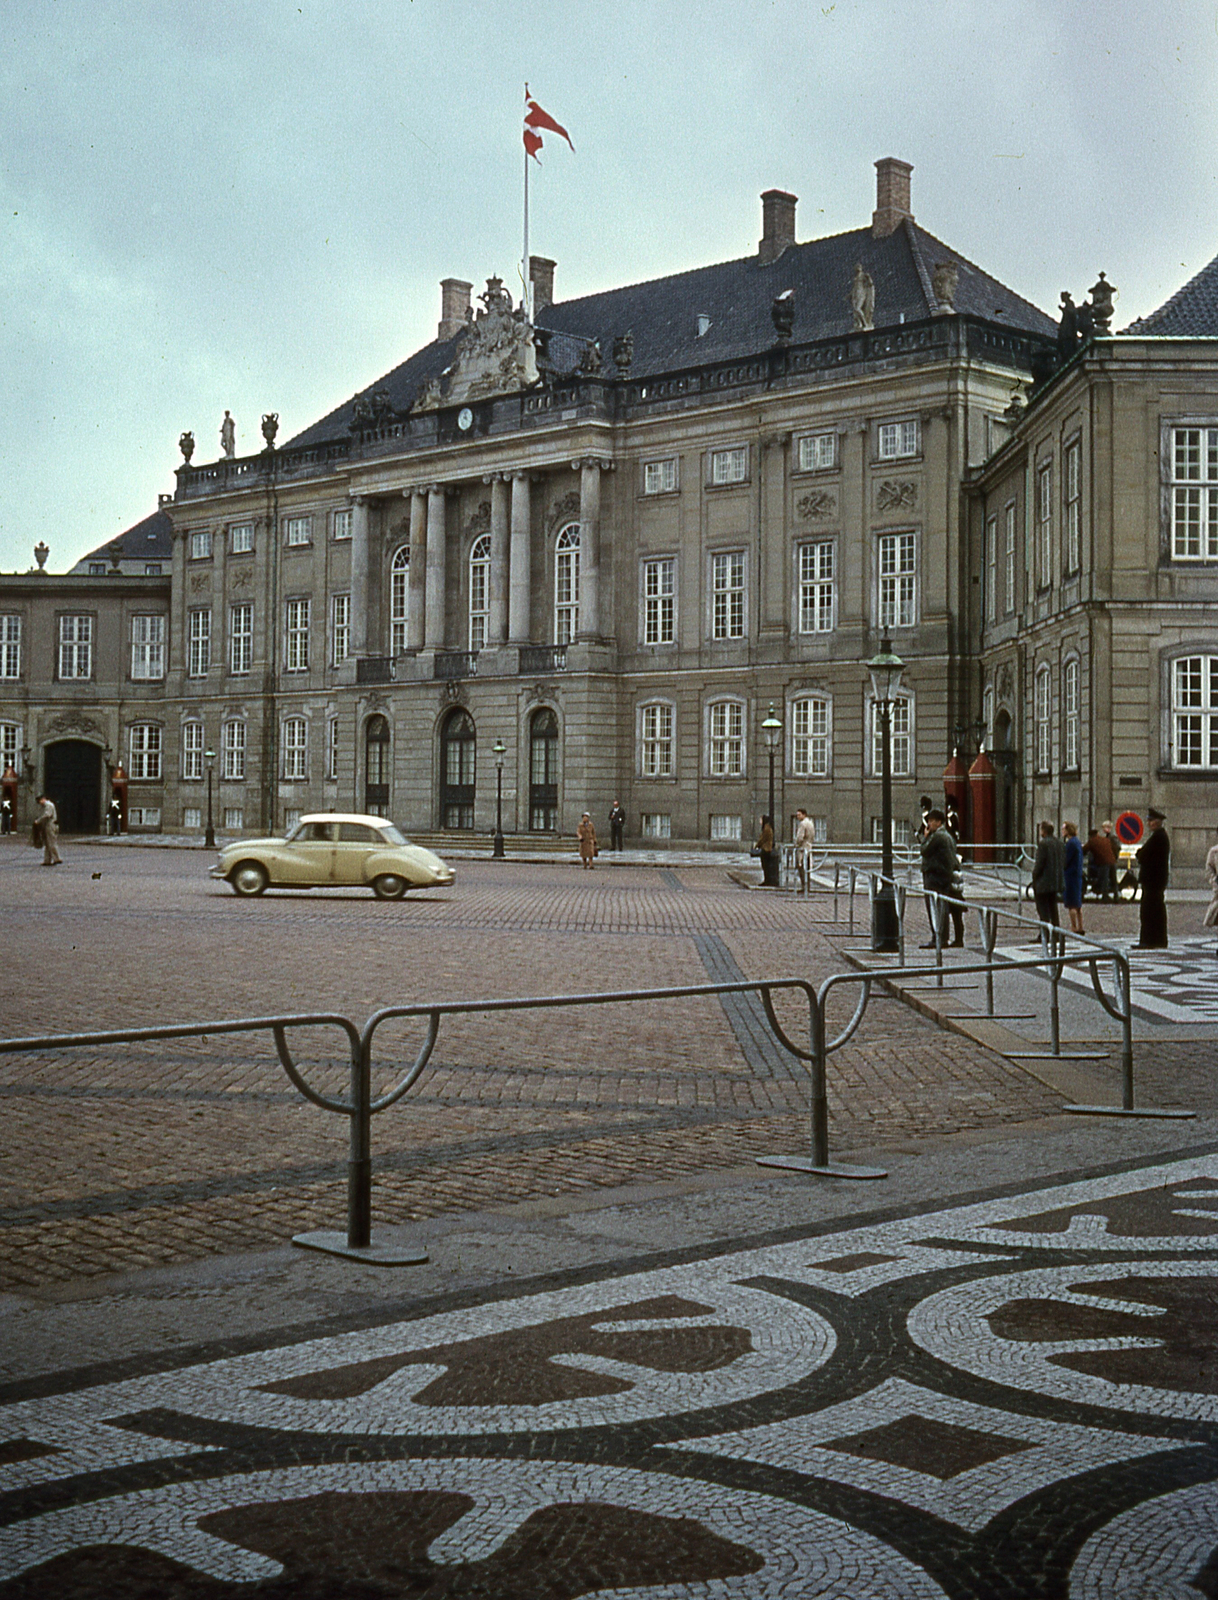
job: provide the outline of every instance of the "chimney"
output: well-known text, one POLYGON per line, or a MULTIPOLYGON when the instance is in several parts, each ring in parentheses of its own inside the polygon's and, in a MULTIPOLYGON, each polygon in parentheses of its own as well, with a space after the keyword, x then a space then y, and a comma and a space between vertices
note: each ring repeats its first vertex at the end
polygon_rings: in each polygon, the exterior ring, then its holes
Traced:
POLYGON ((877 176, 877 206, 872 218, 872 234, 874 238, 883 238, 893 233, 904 219, 914 220, 911 205, 910 174, 914 168, 908 163, 892 157, 875 161, 877 176))
POLYGON ((556 261, 530 254, 529 261, 529 273, 533 291, 533 312, 534 316, 552 304, 554 299, 554 280, 556 261))
POLYGON ((452 338, 466 326, 471 308, 472 283, 452 278, 441 280, 442 301, 441 318, 438 326, 437 339, 444 340, 452 338))
POLYGON ((763 233, 758 250, 759 259, 762 264, 768 264, 778 259, 787 248, 795 243, 795 211, 798 199, 795 195, 775 189, 763 193, 761 197, 763 208, 763 233))

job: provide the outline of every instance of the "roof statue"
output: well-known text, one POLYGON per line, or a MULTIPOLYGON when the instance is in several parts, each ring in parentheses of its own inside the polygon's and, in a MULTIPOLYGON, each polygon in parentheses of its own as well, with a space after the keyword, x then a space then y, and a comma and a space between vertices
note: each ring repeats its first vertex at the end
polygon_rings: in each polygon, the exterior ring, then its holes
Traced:
POLYGON ((936 263, 932 279, 932 288, 935 299, 934 315, 946 315, 955 313, 955 302, 959 277, 959 266, 953 261, 936 263))
POLYGON ((853 326, 855 331, 870 331, 874 326, 875 294, 874 281, 859 261, 855 267, 850 292, 850 302, 853 315, 853 326))
POLYGON ((422 384, 411 409, 417 413, 488 396, 515 392, 535 385, 538 376, 532 331, 523 304, 513 309, 512 298, 499 277, 488 278, 486 291, 479 298, 483 308, 456 338, 456 357, 448 368, 422 384))
POLYGON ((225 457, 232 458, 235 454, 235 424, 227 407, 224 412, 224 417, 220 427, 220 439, 222 452, 225 457))

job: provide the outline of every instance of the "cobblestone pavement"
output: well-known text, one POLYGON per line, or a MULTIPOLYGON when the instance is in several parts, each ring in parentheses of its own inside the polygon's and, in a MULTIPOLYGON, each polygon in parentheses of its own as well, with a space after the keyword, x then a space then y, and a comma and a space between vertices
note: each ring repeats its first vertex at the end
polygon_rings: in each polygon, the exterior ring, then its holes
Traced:
MULTIPOLYGON (((678 870, 621 866, 595 875, 557 864, 463 863, 454 889, 387 904, 341 890, 240 900, 208 878, 202 852, 68 848, 63 870, 39 871, 36 853, 16 842, 0 852, 11 929, 5 963, 5 1034, 14 1036, 309 1011, 336 1011, 358 1022, 385 1003, 621 989, 777 976, 820 977, 838 964, 822 932, 827 903, 745 890, 720 868, 678 870)), ((577 1190, 739 1166, 760 1153, 808 1151, 807 1069, 776 1045, 756 1002, 689 1001, 448 1021, 419 1088, 373 1124, 375 1218, 391 1223, 577 1190)), ((266 1035, 0 1056, 6 1135, 0 1174, 0 1287, 28 1291, 79 1277, 279 1244, 298 1231, 341 1223, 345 1196, 346 1120, 305 1104, 284 1077, 266 1035)), ((833 1151, 1027 1120, 1056 1110, 1062 1099, 1019 1068, 886 1000, 874 1003, 858 1038, 831 1059, 830 1105, 833 1151)), ((319 1030, 294 1040, 313 1082, 345 1093, 347 1068, 342 1036, 319 1030)), ((387 1087, 421 1035, 387 1025, 377 1037, 377 1085, 387 1087)), ((807 1015, 780 1001, 784 1025, 806 1039, 807 1015)))
POLYGON ((597 1594, 857 1600, 1180 1600, 1218 1593, 1218 1161, 1211 1150, 1137 1162, 681 1251, 573 1280, 568 1272, 492 1294, 442 1297, 315 1327, 10 1383, 0 1390, 0 1600, 324 1600, 528 1600, 597 1594))

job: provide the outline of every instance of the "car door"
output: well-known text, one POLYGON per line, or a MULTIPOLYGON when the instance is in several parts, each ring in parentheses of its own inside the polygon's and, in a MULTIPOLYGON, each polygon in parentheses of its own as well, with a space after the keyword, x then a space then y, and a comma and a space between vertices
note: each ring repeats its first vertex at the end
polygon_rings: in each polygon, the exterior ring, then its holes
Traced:
POLYGON ((277 853, 278 869, 275 875, 279 882, 302 885, 325 884, 331 881, 335 848, 334 824, 321 822, 305 823, 277 853))
POLYGON ((337 825, 337 840, 332 881, 343 885, 364 885, 370 880, 366 864, 373 853, 383 842, 377 830, 365 824, 344 822, 337 825))

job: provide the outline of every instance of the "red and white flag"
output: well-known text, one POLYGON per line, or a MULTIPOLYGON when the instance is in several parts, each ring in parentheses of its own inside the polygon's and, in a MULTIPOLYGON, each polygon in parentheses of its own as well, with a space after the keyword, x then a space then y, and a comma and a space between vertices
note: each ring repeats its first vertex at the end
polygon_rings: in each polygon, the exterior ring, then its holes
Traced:
POLYGON ((527 154, 536 159, 543 145, 543 141, 540 130, 550 131, 562 137, 574 152, 573 143, 567 130, 545 111, 530 94, 526 83, 525 90, 526 112, 524 119, 523 140, 527 154))

